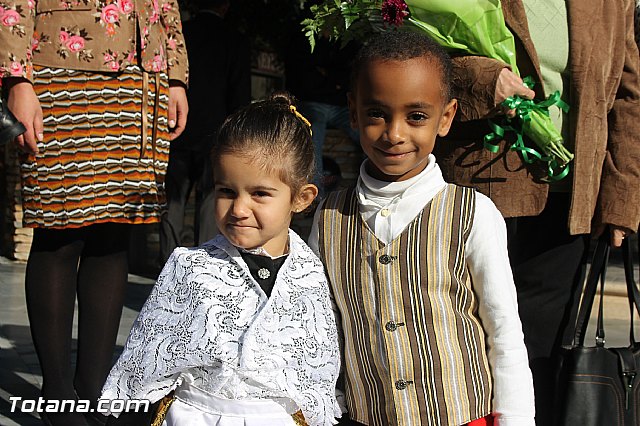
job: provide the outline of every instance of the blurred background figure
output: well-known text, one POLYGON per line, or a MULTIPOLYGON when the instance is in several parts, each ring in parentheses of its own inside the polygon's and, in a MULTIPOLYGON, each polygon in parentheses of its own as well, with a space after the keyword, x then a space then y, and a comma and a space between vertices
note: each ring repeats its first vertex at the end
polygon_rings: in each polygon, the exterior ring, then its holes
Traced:
POLYGON ((314 180, 320 191, 319 197, 322 199, 327 189, 323 183, 323 149, 327 128, 343 130, 354 143, 358 145, 358 133, 350 125, 346 94, 349 90, 350 66, 353 57, 357 51, 357 45, 353 42, 341 48, 339 44, 329 41, 327 37, 318 38, 314 51, 310 50, 309 43, 298 26, 291 30, 291 41, 287 49, 284 53, 286 84, 287 89, 299 100, 299 110, 311 122, 314 142, 316 163, 316 176, 314 180))
POLYGON ((191 108, 189 122, 182 136, 172 143, 166 182, 168 208, 167 213, 162 219, 160 230, 160 264, 164 264, 175 247, 189 243, 185 235, 185 209, 191 193, 195 188, 195 209, 193 242, 196 246, 214 237, 217 233, 213 211, 213 176, 209 153, 215 140, 217 130, 227 116, 239 107, 251 101, 251 86, 250 47, 247 39, 224 19, 231 6, 231 0, 196 0, 198 10, 194 17, 184 23, 183 30, 188 49, 188 55, 190 63, 190 82, 187 94, 191 108))
POLYGON ((339 189, 342 178, 342 173, 340 168, 336 161, 332 158, 327 156, 323 156, 322 161, 323 166, 322 177, 322 185, 324 186, 326 193, 331 192, 339 189))

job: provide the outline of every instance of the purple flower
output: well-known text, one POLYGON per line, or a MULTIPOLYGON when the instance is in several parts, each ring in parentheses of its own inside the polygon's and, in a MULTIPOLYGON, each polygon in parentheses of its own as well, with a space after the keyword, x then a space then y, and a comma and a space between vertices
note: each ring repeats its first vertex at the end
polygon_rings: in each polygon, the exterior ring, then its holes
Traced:
POLYGON ((404 18, 409 16, 408 7, 404 0, 385 0, 382 5, 381 9, 382 15, 383 20, 388 24, 398 26, 402 25, 404 18))

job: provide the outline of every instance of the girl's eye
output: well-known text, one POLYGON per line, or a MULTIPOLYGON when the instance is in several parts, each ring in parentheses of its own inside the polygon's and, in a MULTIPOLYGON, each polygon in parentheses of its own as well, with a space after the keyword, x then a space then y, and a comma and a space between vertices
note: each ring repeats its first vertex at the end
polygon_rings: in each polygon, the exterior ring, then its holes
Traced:
POLYGON ((215 189, 217 193, 228 196, 234 195, 234 191, 232 189, 224 187, 219 187, 215 189))
POLYGON ((427 115, 421 112, 413 112, 408 115, 408 120, 411 121, 416 122, 420 122, 425 120, 429 117, 427 115))
POLYGON ((256 191, 255 193, 254 191, 254 196, 259 197, 267 197, 271 194, 265 191, 256 191))

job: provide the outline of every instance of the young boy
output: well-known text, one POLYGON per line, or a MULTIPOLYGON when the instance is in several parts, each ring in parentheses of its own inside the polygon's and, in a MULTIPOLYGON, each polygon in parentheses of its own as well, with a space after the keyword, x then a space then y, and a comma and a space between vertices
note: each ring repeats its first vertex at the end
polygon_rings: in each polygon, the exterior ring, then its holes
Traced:
POLYGON ((376 36, 366 44, 355 58, 349 102, 352 126, 360 131, 360 143, 368 158, 362 165, 356 188, 330 194, 317 212, 309 243, 324 261, 343 323, 347 409, 352 420, 367 425, 464 425, 469 424, 534 425, 533 385, 517 309, 516 293, 506 251, 506 229, 501 215, 488 198, 470 189, 445 183, 432 151, 437 136, 446 136, 458 106, 450 93, 450 60, 445 52, 426 36, 412 32, 391 31, 376 36))

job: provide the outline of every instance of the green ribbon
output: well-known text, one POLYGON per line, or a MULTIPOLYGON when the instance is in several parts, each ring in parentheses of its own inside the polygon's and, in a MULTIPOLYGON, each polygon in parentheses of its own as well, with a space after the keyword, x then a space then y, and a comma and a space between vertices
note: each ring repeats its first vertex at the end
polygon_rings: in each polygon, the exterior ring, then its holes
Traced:
MULTIPOLYGON (((500 150, 499 142, 504 139, 505 132, 514 132, 517 140, 508 149, 520 152, 525 163, 532 164, 537 161, 547 162, 547 181, 558 181, 567 176, 570 170, 568 164, 561 167, 553 156, 547 156, 543 155, 535 149, 525 145, 523 135, 523 124, 531 120, 531 112, 536 110, 549 117, 549 107, 556 105, 567 114, 569 109, 568 105, 560 99, 560 92, 556 91, 545 100, 539 102, 517 96, 508 97, 500 105, 516 112, 516 117, 520 118, 519 122, 511 118, 506 118, 506 124, 498 124, 489 119, 488 122, 491 132, 484 136, 483 146, 492 153, 496 153, 500 150), (511 124, 516 122, 516 126, 511 124)), ((523 79, 524 84, 529 88, 533 88, 535 81, 529 76, 523 79)))

